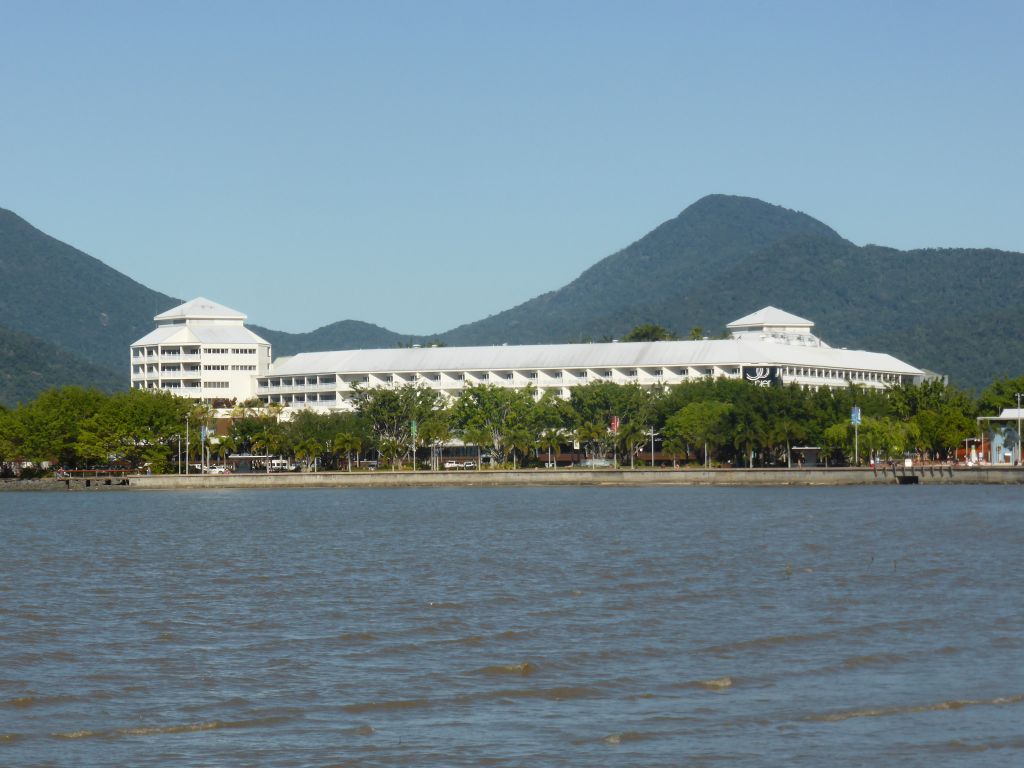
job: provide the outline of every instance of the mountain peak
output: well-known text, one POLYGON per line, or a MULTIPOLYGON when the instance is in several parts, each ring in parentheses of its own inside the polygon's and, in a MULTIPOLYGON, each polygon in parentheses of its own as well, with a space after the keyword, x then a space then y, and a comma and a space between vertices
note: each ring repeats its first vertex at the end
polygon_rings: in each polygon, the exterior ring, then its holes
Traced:
POLYGON ((722 227, 740 227, 744 231, 772 241, 794 236, 812 236, 840 240, 844 238, 825 224, 802 212, 765 202, 757 198, 716 193, 704 196, 683 210, 675 220, 683 224, 722 227))

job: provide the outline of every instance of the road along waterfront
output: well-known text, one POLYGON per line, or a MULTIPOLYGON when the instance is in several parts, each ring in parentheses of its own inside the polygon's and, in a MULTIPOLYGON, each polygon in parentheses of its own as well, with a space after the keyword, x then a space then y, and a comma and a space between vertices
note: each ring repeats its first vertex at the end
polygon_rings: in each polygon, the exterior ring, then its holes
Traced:
POLYGON ((915 467, 754 469, 696 469, 674 470, 655 469, 583 470, 576 469, 536 470, 490 470, 455 472, 343 472, 252 474, 193 476, 160 475, 132 477, 128 479, 129 488, 145 490, 173 490, 207 488, 391 487, 550 486, 654 486, 658 485, 765 486, 825 486, 919 484, 1024 484, 1024 467, 972 467, 957 468, 946 465, 924 465, 915 467))

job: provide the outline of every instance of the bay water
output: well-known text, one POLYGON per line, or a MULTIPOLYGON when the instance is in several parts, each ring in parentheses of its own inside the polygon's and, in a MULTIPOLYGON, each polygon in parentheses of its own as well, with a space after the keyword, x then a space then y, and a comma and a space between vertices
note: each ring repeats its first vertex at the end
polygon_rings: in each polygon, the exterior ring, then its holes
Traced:
POLYGON ((1024 765, 1024 491, 1014 486, 846 488, 553 488, 27 493, 0 494, 0 766, 537 766, 697 766, 1024 765))

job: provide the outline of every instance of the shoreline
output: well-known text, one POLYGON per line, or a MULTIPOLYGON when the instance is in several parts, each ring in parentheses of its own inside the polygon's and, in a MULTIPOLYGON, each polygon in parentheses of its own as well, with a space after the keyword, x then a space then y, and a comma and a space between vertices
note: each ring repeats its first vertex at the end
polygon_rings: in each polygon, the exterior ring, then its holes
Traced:
POLYGON ((842 468, 668 469, 556 469, 441 471, 403 471, 294 473, 215 475, 134 475, 112 478, 97 477, 65 479, 0 480, 0 491, 162 490, 294 489, 302 488, 504 487, 587 486, 717 486, 726 487, 827 486, 927 484, 962 485, 1024 485, 1024 467, 1001 466, 981 467, 957 467, 946 465, 923 465, 911 467, 842 468))

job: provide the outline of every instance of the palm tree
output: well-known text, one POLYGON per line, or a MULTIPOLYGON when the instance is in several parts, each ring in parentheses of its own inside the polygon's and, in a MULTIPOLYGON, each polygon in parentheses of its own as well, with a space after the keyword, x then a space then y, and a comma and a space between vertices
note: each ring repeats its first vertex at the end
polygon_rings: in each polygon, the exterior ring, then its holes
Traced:
POLYGON ((339 433, 334 440, 333 446, 336 451, 345 454, 347 461, 347 469, 350 473, 352 469, 352 454, 361 450, 363 443, 361 436, 350 433, 339 433))
POLYGON ((220 458, 222 464, 226 464, 228 455, 236 453, 239 448, 238 441, 230 435, 219 437, 216 447, 216 453, 220 458))
POLYGON ((320 442, 313 438, 308 438, 297 445, 295 451, 297 457, 304 460, 308 469, 313 462, 322 452, 322 446, 320 442))
POLYGON ((469 427, 463 431, 463 440, 469 444, 475 444, 478 450, 477 467, 478 471, 482 469, 482 445, 491 441, 491 432, 484 427, 469 427))
POLYGON ((635 469, 635 458, 638 446, 644 444, 647 433, 642 426, 635 422, 625 422, 620 425, 616 436, 619 444, 622 448, 624 453, 628 452, 630 459, 630 467, 635 469))
MULTIPOLYGON (((597 459, 597 453, 602 440, 607 435, 607 428, 602 424, 593 422, 581 424, 576 431, 576 438, 582 444, 590 446, 593 459, 597 459)), ((596 461, 592 461, 592 468, 596 467, 596 461)))
POLYGON ((559 451, 564 438, 564 435, 561 429, 548 429, 541 433, 538 443, 540 447, 547 450, 548 456, 548 464, 550 468, 554 468, 555 463, 552 459, 552 450, 559 451))
POLYGON ((520 427, 513 427, 506 432, 505 439, 509 453, 512 457, 513 469, 516 469, 516 463, 515 454, 516 450, 520 451, 525 461, 527 451, 532 443, 532 436, 530 432, 524 428, 520 427))

